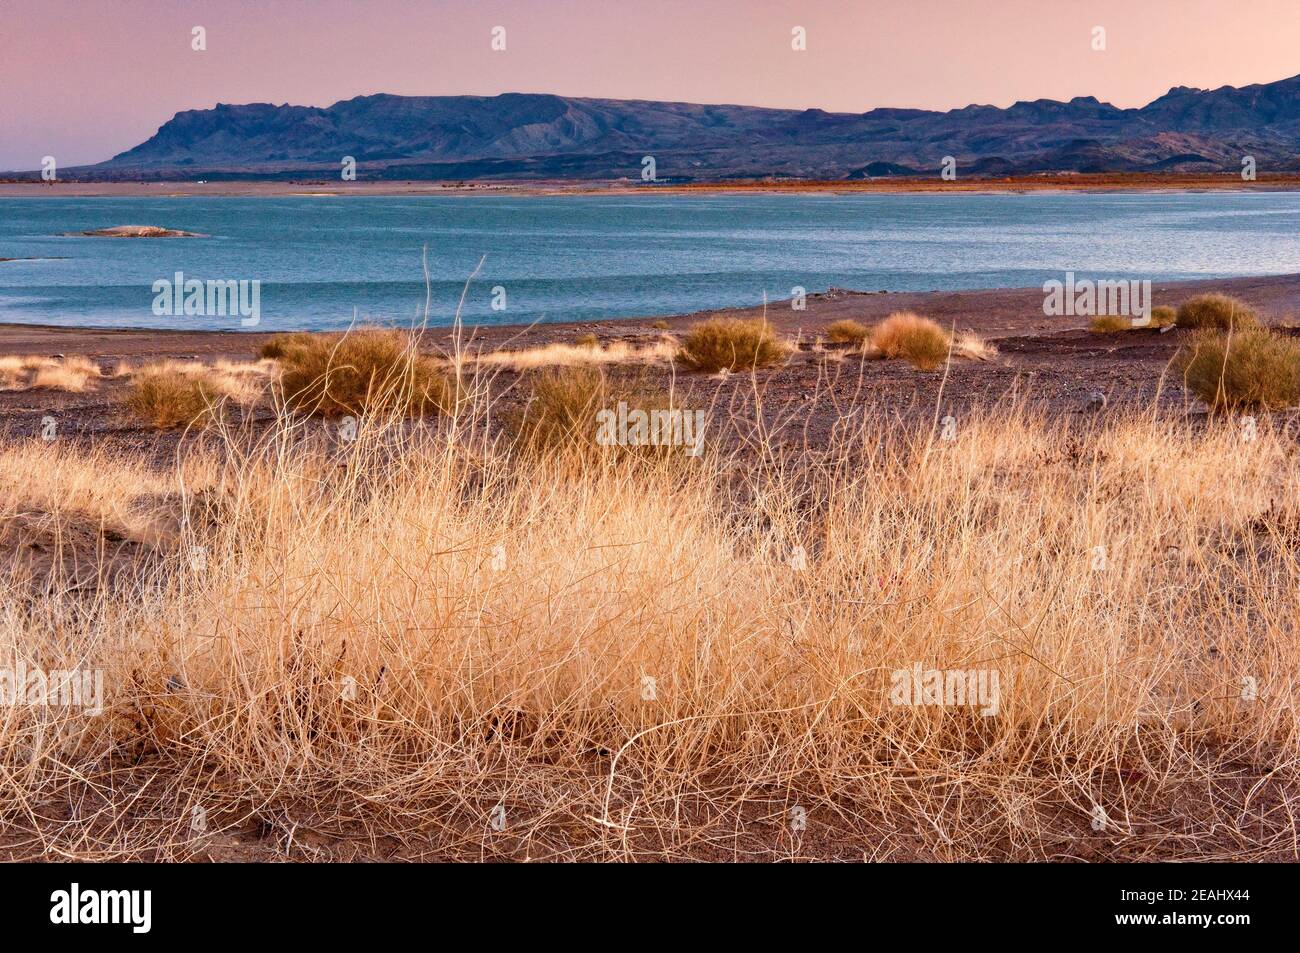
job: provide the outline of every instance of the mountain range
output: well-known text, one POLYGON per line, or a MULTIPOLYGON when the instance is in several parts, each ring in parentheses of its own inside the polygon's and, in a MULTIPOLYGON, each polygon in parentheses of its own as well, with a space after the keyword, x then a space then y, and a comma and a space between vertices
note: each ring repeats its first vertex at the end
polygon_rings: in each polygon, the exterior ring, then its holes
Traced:
POLYGON ((641 179, 643 156, 653 156, 659 181, 682 182, 765 178, 854 179, 893 175, 936 175, 948 155, 961 175, 1003 175, 1058 171, 1094 172, 1241 171, 1243 156, 1254 156, 1259 172, 1300 170, 1300 75, 1272 83, 1204 90, 1179 86, 1143 107, 1122 109, 1092 97, 1018 102, 1006 108, 977 104, 947 111, 889 108, 853 113, 510 93, 493 96, 360 96, 325 108, 257 103, 179 112, 145 142, 102 163, 74 170, 83 179, 145 179, 338 177, 345 155, 356 158, 357 179, 641 179))

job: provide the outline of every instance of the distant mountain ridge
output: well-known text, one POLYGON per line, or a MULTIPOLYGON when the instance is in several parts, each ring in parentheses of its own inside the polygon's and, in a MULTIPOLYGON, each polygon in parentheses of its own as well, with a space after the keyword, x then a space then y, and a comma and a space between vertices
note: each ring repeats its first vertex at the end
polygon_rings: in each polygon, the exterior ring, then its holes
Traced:
POLYGON ((772 177, 843 179, 906 174, 936 175, 946 155, 955 158, 959 174, 1020 174, 1037 172, 1240 171, 1243 156, 1253 155, 1260 171, 1300 171, 1300 75, 1272 83, 1204 90, 1178 86, 1142 108, 1121 109, 1092 97, 1018 102, 1006 108, 977 104, 945 112, 881 107, 861 114, 727 105, 579 98, 545 94, 411 97, 382 94, 356 97, 325 108, 266 104, 226 105, 177 113, 152 138, 104 163, 80 169, 78 177, 102 179, 338 176, 344 155, 356 158, 358 179, 640 179, 642 156, 654 155, 658 179, 677 182, 772 177))

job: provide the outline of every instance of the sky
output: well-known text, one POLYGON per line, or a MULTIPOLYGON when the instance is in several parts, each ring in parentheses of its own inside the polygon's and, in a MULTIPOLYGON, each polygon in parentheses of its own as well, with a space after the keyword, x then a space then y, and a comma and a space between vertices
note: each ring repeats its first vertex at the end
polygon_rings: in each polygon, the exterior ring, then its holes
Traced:
POLYGON ((978 102, 1005 107, 1018 100, 1092 95, 1122 107, 1140 106, 1178 85, 1205 88, 1276 81, 1300 73, 1300 0, 449 0, 0 0, 0 169, 36 169, 47 154, 64 167, 104 160, 145 140, 178 111, 231 103, 264 102, 325 106, 355 96, 382 92, 407 95, 494 94, 508 91, 753 105, 858 112, 881 106, 951 109, 978 102), (792 49, 795 27, 805 30, 806 50, 792 49), (504 27, 505 50, 492 49, 495 27, 504 27), (206 50, 194 50, 194 28, 203 27, 206 50), (1104 49, 1095 49, 1098 26, 1104 29, 1104 49))

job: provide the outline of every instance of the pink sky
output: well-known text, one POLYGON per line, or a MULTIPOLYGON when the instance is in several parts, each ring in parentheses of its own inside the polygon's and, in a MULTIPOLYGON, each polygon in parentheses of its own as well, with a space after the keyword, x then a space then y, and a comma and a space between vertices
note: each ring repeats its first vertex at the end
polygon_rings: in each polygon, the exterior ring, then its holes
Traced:
POLYGON ((1273 81, 1300 73, 1300 0, 707 0, 114 0, 0 0, 0 169, 36 169, 45 154, 66 166, 103 160, 146 139, 177 111, 226 103, 266 102, 322 105, 372 92, 416 95, 551 92, 567 95, 718 102, 859 112, 882 105, 949 109, 975 102, 1005 106, 1017 100, 1093 95, 1121 106, 1143 105, 1176 84, 1208 88, 1273 81), (497 24, 506 27, 507 51, 493 52, 489 33, 497 24), (191 50, 191 29, 198 24, 207 30, 207 51, 191 50), (791 50, 791 28, 806 27, 807 51, 791 50), (1106 51, 1091 50, 1093 26, 1106 28, 1106 51))

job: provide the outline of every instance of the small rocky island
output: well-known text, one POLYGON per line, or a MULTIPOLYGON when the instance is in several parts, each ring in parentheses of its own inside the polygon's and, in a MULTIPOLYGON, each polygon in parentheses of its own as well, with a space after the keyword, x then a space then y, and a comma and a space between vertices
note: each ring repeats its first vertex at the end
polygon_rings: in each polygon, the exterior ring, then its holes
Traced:
POLYGON ((79 237, 151 238, 196 237, 208 237, 201 234, 149 225, 123 225, 81 232, 62 233, 64 236, 79 237))

